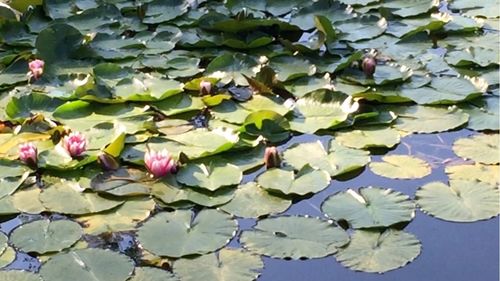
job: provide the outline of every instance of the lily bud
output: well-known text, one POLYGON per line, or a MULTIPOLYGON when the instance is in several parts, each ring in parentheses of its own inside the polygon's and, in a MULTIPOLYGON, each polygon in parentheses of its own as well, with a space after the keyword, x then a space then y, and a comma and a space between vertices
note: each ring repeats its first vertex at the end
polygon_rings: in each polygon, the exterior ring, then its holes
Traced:
POLYGON ((273 147, 267 147, 265 151, 264 160, 265 164, 267 169, 280 167, 281 165, 281 159, 279 155, 278 151, 276 147, 272 146, 273 147))
POLYGON ((38 79, 42 76, 44 69, 44 64, 45 64, 43 60, 36 59, 30 62, 29 63, 29 73, 34 79, 38 79))
POLYGON ((376 63, 377 65, 375 58, 371 57, 366 57, 363 59, 361 67, 367 78, 368 77, 372 77, 376 69, 376 63))
POLYGON ((19 148, 19 159, 26 164, 31 167, 36 167, 37 163, 37 150, 36 146, 32 143, 31 142, 29 143, 25 143, 20 145, 19 148))
POLYGON ((67 150, 71 157, 75 157, 79 156, 85 152, 86 150, 86 146, 87 142, 85 138, 81 133, 77 132, 73 132, 63 138, 63 147, 67 150))
POLYGON ((209 95, 211 92, 211 83, 207 81, 201 81, 200 84, 200 94, 203 95, 209 95))
POLYGON ((120 165, 116 159, 112 156, 105 152, 103 152, 98 155, 98 161, 104 170, 117 170, 120 166, 120 165))
POLYGON ((177 172, 177 165, 170 155, 166 149, 162 149, 164 150, 158 152, 153 150, 150 150, 145 153, 144 160, 146 167, 153 177, 157 178, 165 176, 170 173, 174 173, 177 172))

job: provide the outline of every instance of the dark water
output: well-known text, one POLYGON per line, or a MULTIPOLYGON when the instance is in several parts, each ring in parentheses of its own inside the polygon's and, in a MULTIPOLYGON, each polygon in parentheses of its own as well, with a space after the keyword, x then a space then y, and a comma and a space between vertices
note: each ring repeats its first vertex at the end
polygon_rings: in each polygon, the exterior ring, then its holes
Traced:
MULTIPOLYGON (((264 257, 265 268, 258 281, 366 281, 394 280, 417 281, 499 281, 499 217, 490 220, 471 223, 452 223, 436 219, 417 211, 415 219, 404 229, 416 235, 422 244, 422 254, 405 267, 382 274, 356 272, 343 267, 332 257, 311 260, 289 261, 264 257)), ((475 134, 467 129, 462 131, 428 135, 413 135, 403 138, 398 147, 386 154, 410 154, 426 160, 433 166, 432 173, 424 178, 416 180, 394 180, 375 175, 367 168, 358 176, 345 181, 334 180, 328 188, 308 199, 295 204, 285 213, 291 215, 308 215, 321 218, 320 204, 330 195, 349 188, 358 188, 364 186, 373 186, 393 189, 404 193, 413 198, 417 189, 426 183, 434 181, 447 182, 448 178, 444 172, 445 163, 462 162, 450 149, 455 139, 475 134)), ((18 253, 16 261, 9 266, 10 269, 25 269, 37 272, 40 262, 24 253, 18 253)), ((321 136, 302 135, 294 138, 280 149, 284 149, 294 143, 320 140, 326 145, 331 136, 321 136)), ((0 231, 7 233, 21 223, 19 217, 0 224, 0 231)), ((124 253, 134 243, 131 235, 124 235, 117 249, 124 253)), ((239 219, 240 230, 249 229, 255 224, 255 220, 239 219)), ((240 247, 236 238, 228 245, 232 247, 240 247)), ((251 181, 258 172, 245 177, 244 181, 251 181)), ((380 161, 381 155, 374 155, 372 161, 380 161)))
MULTIPOLYGON (((422 244, 422 254, 405 267, 382 274, 365 273, 352 271, 342 266, 332 257, 302 261, 288 261, 268 258, 264 258, 266 267, 258 281, 300 281, 304 280, 317 281, 381 281, 401 280, 410 281, 499 281, 499 217, 485 221, 470 223, 453 223, 433 218, 417 210, 415 218, 404 230, 416 235, 422 244)), ((474 133, 463 129, 463 131, 428 135, 412 135, 403 139, 396 149, 386 154, 409 154, 421 157, 433 165, 432 174, 424 178, 416 180, 396 180, 384 178, 374 174, 367 168, 362 174, 345 182, 333 181, 330 187, 326 190, 305 201, 295 204, 285 213, 300 215, 322 216, 319 208, 322 202, 330 195, 338 191, 365 186, 374 186, 393 189, 404 193, 413 198, 416 191, 423 184, 434 181, 441 181, 446 182, 448 178, 444 172, 444 161, 462 161, 451 151, 451 144, 458 138, 473 134, 474 133)), ((312 141, 311 136, 302 136, 293 141, 312 141)), ((372 156, 372 161, 377 161, 382 156, 372 156)), ((327 140, 328 136, 321 139, 327 140)))

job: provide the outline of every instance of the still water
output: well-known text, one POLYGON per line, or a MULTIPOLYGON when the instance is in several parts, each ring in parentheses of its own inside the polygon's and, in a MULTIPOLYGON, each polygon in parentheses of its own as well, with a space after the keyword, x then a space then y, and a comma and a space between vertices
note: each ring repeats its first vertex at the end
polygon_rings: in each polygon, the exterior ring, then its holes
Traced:
MULTIPOLYGON (((264 257, 265 268, 258 281, 424 281, 499 281, 499 217, 485 221, 470 223, 455 223, 439 220, 417 211, 414 220, 406 226, 405 230, 417 236, 422 244, 422 254, 405 267, 382 274, 356 272, 343 267, 332 256, 320 259, 293 261, 268 258, 264 257)), ((426 160, 433 168, 432 173, 424 178, 416 180, 394 180, 375 175, 367 168, 355 177, 342 181, 334 180, 328 188, 308 199, 296 203, 284 214, 291 215, 308 215, 321 218, 320 205, 328 196, 342 190, 367 186, 390 188, 404 193, 413 198, 417 189, 426 183, 434 181, 447 182, 448 177, 443 170, 446 164, 463 162, 452 151, 451 146, 456 139, 474 134, 467 130, 429 135, 413 135, 403 138, 397 148, 386 154, 410 154, 426 160)), ((40 265, 38 260, 24 253, 18 253, 16 261, 6 268, 37 271, 40 265)), ((321 140, 326 146, 331 136, 320 136, 302 135, 294 138, 280 148, 283 149, 295 143, 321 140)), ((133 235, 121 235, 117 250, 124 252, 135 246, 133 235)), ((18 217, 0 224, 0 231, 8 234, 14 228, 22 222, 18 217)), ((249 229, 255 224, 255 220, 239 219, 240 230, 249 229)), ((260 171, 247 176, 243 181, 251 181, 260 171)), ((236 238, 230 242, 229 247, 240 247, 236 238)), ((372 155, 372 161, 380 160, 381 155, 372 155)))

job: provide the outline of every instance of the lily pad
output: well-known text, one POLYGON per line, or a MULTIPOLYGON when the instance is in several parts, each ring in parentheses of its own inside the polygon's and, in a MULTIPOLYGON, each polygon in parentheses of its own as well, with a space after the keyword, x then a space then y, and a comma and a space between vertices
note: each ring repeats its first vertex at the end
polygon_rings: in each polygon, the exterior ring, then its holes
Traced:
POLYGON ((395 126, 396 128, 407 132, 422 133, 431 133, 442 132, 454 129, 466 123, 470 116, 456 107, 445 108, 422 106, 413 106, 411 107, 405 107, 394 112, 398 115, 395 126))
POLYGON ((493 186, 497 186, 500 185, 500 166, 496 165, 488 165, 476 164, 474 165, 457 165, 449 166, 445 167, 445 171, 448 175, 451 180, 474 180, 487 183, 493 186))
POLYGON ((225 186, 235 185, 239 184, 242 179, 242 172, 238 167, 231 164, 223 165, 188 164, 186 167, 181 168, 177 175, 177 180, 181 183, 185 184, 189 186, 198 187, 213 191, 225 186))
POLYGON ((138 230, 138 240, 145 249, 159 256, 180 257, 196 254, 204 254, 212 252, 224 246, 234 235, 237 229, 237 223, 230 216, 219 211, 209 209, 205 209, 196 214, 190 211, 184 210, 179 210, 169 213, 165 212, 157 214, 141 226, 138 230), (164 239, 173 239, 175 236, 175 243, 169 243, 164 239))
POLYGON ((322 211, 335 220, 346 220, 352 228, 388 227, 397 223, 411 221, 415 215, 415 204, 411 201, 409 197, 399 192, 387 189, 369 187, 359 189, 358 193, 351 189, 341 192, 329 197, 323 202, 321 207, 322 211))
POLYGON ((369 272, 381 273, 401 267, 414 260, 421 253, 421 245, 418 239, 412 234, 402 231, 389 229, 382 232, 365 230, 356 230, 352 236, 351 241, 346 247, 339 250, 335 257, 341 264, 351 269, 360 271, 369 272))
POLYGON ((1 271, 0 272, 0 279, 4 281, 41 281, 41 279, 39 275, 31 272, 19 270, 3 270, 1 271))
POLYGON ((293 194, 294 195, 305 195, 311 193, 316 193, 326 188, 330 183, 330 177, 328 173, 322 170, 318 170, 314 169, 309 166, 305 166, 295 175, 293 171, 275 168, 268 170, 257 177, 257 183, 264 189, 281 193, 287 195, 293 194))
POLYGON ((407 155, 388 155, 382 157, 382 162, 371 162, 369 166, 372 171, 376 174, 384 177, 396 179, 416 179, 425 177, 431 173, 431 168, 429 164, 425 161, 415 157, 407 155))
POLYGON ((226 248, 221 250, 216 254, 211 254, 205 255, 191 259, 181 259, 174 262, 173 270, 182 280, 191 281, 205 280, 210 281, 228 280, 237 281, 251 281, 256 279, 264 268, 264 264, 259 256, 240 249, 230 249, 226 248))
POLYGON ((289 208, 292 202, 289 200, 278 197, 270 194, 261 188, 254 182, 250 182, 245 184, 238 186, 233 199, 228 203, 220 207, 222 210, 239 217, 248 218, 257 218, 264 215, 281 213, 282 212, 289 208))
POLYGON ((486 183, 469 180, 450 180, 450 186, 440 182, 435 182, 429 183, 421 187, 416 193, 416 201, 423 211, 438 218, 449 221, 462 222, 470 222, 492 218, 498 215, 500 206, 498 199, 500 195, 498 187, 492 186, 486 183))
POLYGON ((90 280, 99 281, 121 281, 125 280, 132 274, 134 267, 132 260, 126 256, 109 250, 97 249, 82 249, 58 254, 49 259, 41 268, 40 273, 44 281, 65 281, 69 280, 80 281, 86 281, 90 280))
POLYGON ((241 233, 240 241, 243 246, 253 252, 263 255, 275 258, 289 258, 293 259, 308 258, 320 258, 337 252, 339 247, 346 245, 349 241, 348 235, 342 229, 322 220, 308 217, 292 216, 284 216, 282 217, 270 218, 258 221, 257 225, 251 230, 246 230, 241 233))
POLYGON ((177 281, 180 279, 177 277, 173 274, 165 270, 159 269, 161 268, 149 267, 137 267, 136 266, 134 275, 129 279, 126 280, 131 281, 177 281))
POLYGON ((476 135, 469 138, 462 138, 457 140, 453 145, 453 151, 460 157, 474 160, 476 162, 486 164, 496 164, 500 163, 499 146, 500 139, 498 134, 493 134, 489 135, 476 135))
POLYGON ((7 266, 11 264, 16 258, 16 250, 13 248, 9 246, 10 247, 5 248, 3 252, 1 253, 0 254, 0 268, 6 267, 7 266))
POLYGON ((92 235, 98 235, 107 232, 111 232, 130 231, 135 230, 136 226, 142 221, 146 220, 150 215, 156 205, 153 200, 145 198, 136 198, 132 199, 129 199, 123 204, 112 210, 89 215, 79 216, 76 220, 84 225, 84 233, 92 235))
POLYGON ((114 200, 110 200, 100 196, 92 192, 87 192, 79 189, 78 183, 72 182, 63 182, 61 183, 52 185, 45 189, 44 189, 39 198, 44 206, 51 211, 66 214, 84 214, 95 213, 111 209, 123 203, 123 201, 114 200), (64 201, 60 199, 64 197, 64 201))
POLYGON ((82 236, 82 229, 79 224, 68 220, 59 220, 55 221, 45 220, 37 220, 17 227, 11 234, 11 241, 14 246, 25 252, 35 252, 39 254, 43 254, 49 252, 56 252, 71 246, 82 236))
POLYGON ((397 130, 387 127, 370 127, 366 128, 343 132, 336 133, 335 140, 342 145, 353 148, 362 149, 377 147, 385 147, 389 148, 393 147, 400 142, 400 136, 397 130))

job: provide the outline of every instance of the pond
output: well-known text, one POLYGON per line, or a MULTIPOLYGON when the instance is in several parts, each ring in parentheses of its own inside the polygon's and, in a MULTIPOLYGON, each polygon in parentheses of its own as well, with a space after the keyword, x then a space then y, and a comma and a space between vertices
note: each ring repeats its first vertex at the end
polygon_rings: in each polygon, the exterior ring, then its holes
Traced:
POLYGON ((498 1, 287 0, 265 1, 229 0, 66 1, 50 0, 12 0, 0 5, 0 281, 155 281, 404 280, 499 280, 500 144, 499 72, 500 20, 498 1))

